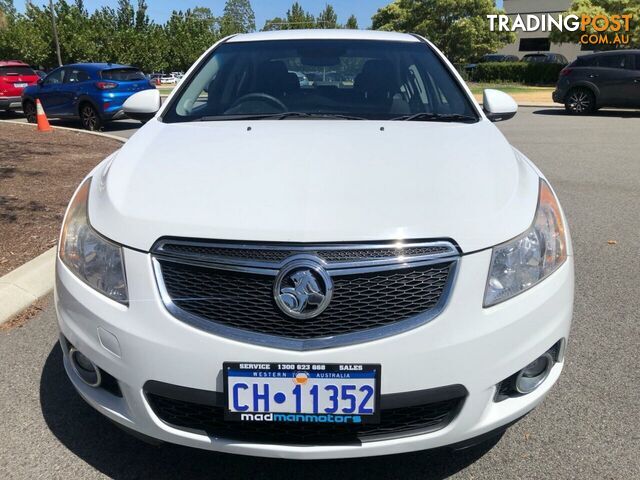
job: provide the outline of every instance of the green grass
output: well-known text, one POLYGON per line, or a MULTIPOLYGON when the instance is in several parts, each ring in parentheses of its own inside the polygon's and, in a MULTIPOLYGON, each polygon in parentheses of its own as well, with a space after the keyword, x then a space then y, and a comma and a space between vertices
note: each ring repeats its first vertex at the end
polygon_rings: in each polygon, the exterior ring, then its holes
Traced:
POLYGON ((467 82, 473 94, 482 94, 483 90, 489 88, 498 89, 510 94, 517 93, 539 92, 552 91, 555 87, 541 87, 529 86, 518 84, 508 84, 510 83, 500 84, 483 83, 467 82))

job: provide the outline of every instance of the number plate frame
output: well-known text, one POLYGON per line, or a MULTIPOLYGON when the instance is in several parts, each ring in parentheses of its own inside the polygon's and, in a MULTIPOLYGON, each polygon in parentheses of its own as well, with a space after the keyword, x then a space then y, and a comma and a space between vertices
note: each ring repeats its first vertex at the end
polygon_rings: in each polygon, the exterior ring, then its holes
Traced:
MULTIPOLYGON (((264 418, 264 412, 239 412, 231 411, 229 407, 229 369, 244 370, 248 372, 271 371, 306 373, 324 372, 346 374, 353 373, 370 372, 374 373, 374 414, 348 414, 336 413, 332 416, 351 417, 358 417, 359 420, 341 422, 337 421, 332 422, 319 419, 317 424, 342 424, 346 425, 357 424, 376 424, 380 422, 380 412, 381 364, 344 363, 340 364, 330 363, 299 363, 285 362, 281 363, 237 362, 223 362, 224 421, 250 423, 273 422, 282 422, 282 420, 264 418), (247 364, 268 366, 268 369, 252 368, 240 368, 247 364), (247 413, 252 414, 253 418, 258 414, 262 414, 262 417, 249 419, 241 417, 247 413), (281 369, 277 367, 286 365, 296 367, 293 369, 281 369), (324 366, 325 370, 317 370, 320 366, 324 366)), ((277 412, 287 417, 286 423, 310 423, 310 417, 329 417, 329 414, 321 413, 316 414, 288 412, 289 413, 277 412), (297 417, 307 417, 302 419, 297 417)), ((345 383, 343 379, 338 379, 337 385, 345 383)), ((317 423, 313 419, 311 423, 317 423)))

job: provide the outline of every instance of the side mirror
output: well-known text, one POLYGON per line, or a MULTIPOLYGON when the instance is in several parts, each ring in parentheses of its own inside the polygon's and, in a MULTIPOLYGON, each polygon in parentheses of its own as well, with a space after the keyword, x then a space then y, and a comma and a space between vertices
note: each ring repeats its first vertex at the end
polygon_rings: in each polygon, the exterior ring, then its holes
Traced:
POLYGON ((517 112, 518 106, 515 100, 509 95, 501 91, 493 89, 485 89, 483 93, 483 109, 488 119, 493 122, 501 121, 511 119, 517 112))
POLYGON ((42 85, 43 87, 44 82, 44 78, 41 78, 37 80, 37 85, 41 87, 42 85))
POLYGON ((148 121, 156 115, 160 108, 161 104, 160 92, 155 89, 148 89, 136 93, 130 96, 123 104, 123 112, 130 118, 144 122, 148 121))

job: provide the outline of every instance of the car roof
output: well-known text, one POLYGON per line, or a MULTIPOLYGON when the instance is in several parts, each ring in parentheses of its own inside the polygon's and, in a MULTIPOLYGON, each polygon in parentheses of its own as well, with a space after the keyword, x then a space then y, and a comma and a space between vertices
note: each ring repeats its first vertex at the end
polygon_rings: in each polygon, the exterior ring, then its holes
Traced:
POLYGON ((75 63, 73 64, 64 65, 64 67, 68 67, 81 68, 88 70, 97 71, 109 69, 128 68, 136 68, 129 65, 125 65, 113 63, 75 63))
POLYGON ((286 30, 250 33, 246 34, 239 34, 228 39, 228 43, 257 41, 280 40, 329 40, 333 39, 368 40, 415 42, 421 41, 411 34, 369 30, 337 29, 302 29, 300 30, 286 30))
POLYGON ((17 60, 0 60, 0 66, 25 66, 29 67, 29 65, 24 62, 17 60))
POLYGON ((588 57, 594 55, 599 55, 597 56, 605 55, 609 55, 632 54, 640 54, 640 49, 619 49, 615 50, 612 50, 600 52, 594 52, 590 54, 583 55, 580 57, 588 57))

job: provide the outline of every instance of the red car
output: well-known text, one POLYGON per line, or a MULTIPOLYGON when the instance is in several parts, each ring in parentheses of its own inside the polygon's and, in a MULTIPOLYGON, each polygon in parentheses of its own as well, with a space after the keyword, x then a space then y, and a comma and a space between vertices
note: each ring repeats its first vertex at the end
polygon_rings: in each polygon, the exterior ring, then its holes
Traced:
POLYGON ((37 83, 39 77, 33 69, 24 62, 12 60, 0 61, 0 111, 4 110, 8 110, 15 107, 21 108, 21 97, 23 89, 27 86, 37 83))

